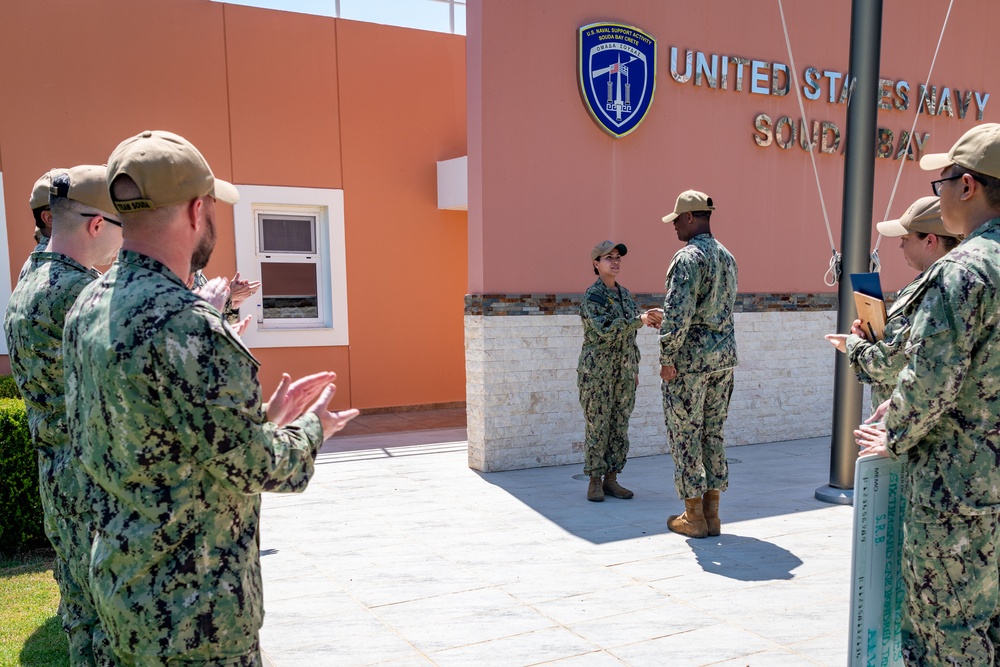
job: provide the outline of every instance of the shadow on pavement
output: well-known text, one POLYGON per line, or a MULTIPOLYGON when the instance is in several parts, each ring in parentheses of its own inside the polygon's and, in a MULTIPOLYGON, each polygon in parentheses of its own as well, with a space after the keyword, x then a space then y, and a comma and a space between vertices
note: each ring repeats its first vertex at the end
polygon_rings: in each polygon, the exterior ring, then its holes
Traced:
POLYGON ((793 553, 770 542, 734 534, 725 534, 720 536, 701 539, 688 538, 687 542, 692 548, 698 563, 703 571, 733 579, 745 581, 791 580, 794 576, 792 571, 802 565, 803 561, 793 553))
MULTIPOLYGON (((632 500, 607 499, 603 502, 587 502, 586 497, 588 480, 581 472, 581 464, 478 474, 483 480, 502 489, 568 532, 595 543, 632 539, 669 532, 665 524, 667 516, 681 513, 684 508, 676 493, 673 481, 674 466, 669 454, 630 459, 618 479, 621 484, 636 493, 632 500)), ((743 522, 817 511, 833 507, 814 498, 815 490, 828 479, 829 438, 814 439, 729 448, 730 476, 729 490, 721 495, 721 514, 725 532, 731 526, 743 522)), ((745 542, 754 538, 735 538, 742 542, 741 549, 749 546, 745 542)), ((697 544, 699 550, 707 545, 697 544)))

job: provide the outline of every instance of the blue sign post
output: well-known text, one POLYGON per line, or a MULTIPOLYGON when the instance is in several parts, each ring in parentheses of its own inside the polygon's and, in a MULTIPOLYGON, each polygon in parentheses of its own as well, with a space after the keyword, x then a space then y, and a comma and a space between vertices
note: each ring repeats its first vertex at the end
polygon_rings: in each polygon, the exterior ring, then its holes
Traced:
POLYGON ((638 28, 614 23, 596 23, 579 28, 579 46, 578 65, 581 93, 590 114, 602 129, 615 138, 620 138, 634 131, 645 117, 651 105, 655 88, 656 64, 656 40, 638 28))

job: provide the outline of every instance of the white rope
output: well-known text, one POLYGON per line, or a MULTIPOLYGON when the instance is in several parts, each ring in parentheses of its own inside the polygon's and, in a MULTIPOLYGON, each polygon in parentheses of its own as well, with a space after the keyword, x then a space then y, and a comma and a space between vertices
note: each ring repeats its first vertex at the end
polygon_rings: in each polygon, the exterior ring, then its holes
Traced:
POLYGON ((880 273, 881 266, 877 244, 875 248, 870 254, 870 263, 869 272, 880 273))
POLYGON ((829 287, 835 286, 839 281, 841 277, 841 265, 842 255, 834 249, 830 262, 828 270, 824 276, 824 283, 829 287))
MULTIPOLYGON (((946 14, 925 82, 929 85, 939 51, 950 16, 954 0, 950 0, 946 14)), ((883 219, 888 221, 896 192, 904 166, 908 160, 904 157, 900 162, 899 168, 890 196, 883 219)), ((912 142, 919 115, 919 111, 926 98, 927 91, 926 86, 917 104, 916 111, 909 135, 912 142)), ((872 254, 872 271, 878 271, 880 267, 878 259, 878 250, 883 236, 879 233, 872 254)))
MULTIPOLYGON (((833 274, 835 280, 839 279, 840 254, 837 252, 822 189, 814 152, 815 145, 810 134, 809 147, 809 152, 824 220, 833 256, 825 281, 833 274)), ((802 131, 809 131, 804 125, 807 123, 802 94, 797 75, 797 71, 792 50, 783 8, 782 0, 778 0, 779 9, 786 47, 790 62, 790 66, 803 126, 802 131)), ((827 282, 828 287, 835 283, 827 282)))

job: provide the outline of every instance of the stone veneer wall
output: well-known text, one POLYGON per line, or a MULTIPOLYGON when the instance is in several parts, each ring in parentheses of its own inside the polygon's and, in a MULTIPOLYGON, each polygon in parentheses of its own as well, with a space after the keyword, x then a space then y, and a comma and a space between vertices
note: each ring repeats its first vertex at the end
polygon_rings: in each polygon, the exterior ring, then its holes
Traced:
MULTIPOLYGON (((469 466, 487 472, 583 462, 584 427, 576 384, 576 367, 582 340, 582 326, 579 315, 580 294, 532 295, 467 295, 465 323, 469 466)), ((827 435, 831 434, 835 351, 822 337, 836 328, 836 294, 741 294, 734 315, 740 364, 735 373, 735 387, 726 428, 727 444, 742 445, 827 435)), ((630 457, 669 453, 660 396, 657 336, 654 331, 644 327, 637 335, 642 357, 639 388, 630 424, 630 457)), ((634 295, 642 309, 659 305, 659 295, 634 295)))

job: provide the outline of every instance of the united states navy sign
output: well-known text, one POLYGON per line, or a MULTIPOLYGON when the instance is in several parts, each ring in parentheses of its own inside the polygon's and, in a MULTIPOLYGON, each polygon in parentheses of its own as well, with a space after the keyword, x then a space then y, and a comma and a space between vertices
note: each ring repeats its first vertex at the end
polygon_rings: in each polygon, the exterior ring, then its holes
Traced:
POLYGON ((616 138, 629 134, 641 123, 650 108, 655 88, 656 62, 656 40, 641 30, 631 26, 613 23, 596 23, 579 28, 579 81, 583 98, 589 112, 601 128, 616 138))

